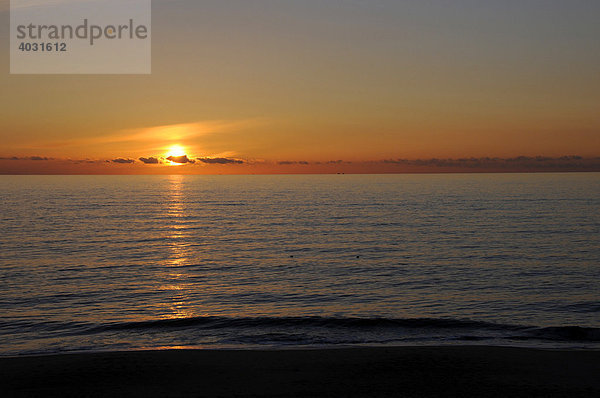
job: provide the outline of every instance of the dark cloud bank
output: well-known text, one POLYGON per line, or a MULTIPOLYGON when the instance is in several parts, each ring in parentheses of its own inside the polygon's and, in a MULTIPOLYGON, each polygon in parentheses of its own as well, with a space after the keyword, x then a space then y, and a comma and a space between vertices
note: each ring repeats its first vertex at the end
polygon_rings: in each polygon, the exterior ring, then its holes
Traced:
POLYGON ((170 156, 166 158, 168 160, 172 162, 182 164, 195 163, 195 161, 188 158, 187 155, 182 155, 184 156, 170 156))
POLYGON ((512 158, 492 158, 488 157, 476 158, 446 159, 419 159, 415 160, 397 159, 384 160, 379 163, 390 165, 420 167, 426 167, 458 169, 489 170, 580 170, 589 170, 600 171, 600 158, 584 158, 580 156, 565 156, 556 158, 539 156, 535 157, 520 156, 512 158))
POLYGON ((354 162, 341 160, 324 162, 290 161, 292 160, 278 161, 277 165, 283 166, 300 165, 351 166, 361 167, 361 165, 376 169, 384 169, 392 172, 433 171, 485 171, 563 171, 600 171, 600 157, 586 158, 579 156, 548 157, 540 156, 534 157, 520 156, 512 158, 492 158, 488 157, 451 159, 389 159, 374 161, 354 162))
MULTIPOLYGON (((140 157, 138 160, 144 164, 158 164, 163 163, 163 160, 167 160, 174 163, 183 164, 194 164, 198 162, 206 164, 226 165, 231 164, 245 164, 245 161, 239 159, 216 157, 217 158, 205 157, 201 157, 194 160, 189 158, 186 154, 182 156, 170 156, 166 158, 146 157, 140 157)), ((110 162, 124 164, 130 164, 135 163, 135 160, 127 158, 118 158, 110 161, 110 162)), ((299 162, 301 163, 308 164, 308 162, 299 162)))
POLYGON ((135 160, 133 159, 118 158, 116 159, 111 160, 111 162, 121 164, 131 164, 135 163, 135 160))
POLYGON ((41 161, 45 161, 54 160, 53 158, 37 156, 30 156, 28 157, 0 157, 0 160, 22 160, 41 161))
MULTIPOLYGON (((510 158, 489 157, 450 159, 388 159, 372 161, 317 161, 313 162, 297 160, 283 160, 272 163, 266 162, 248 162, 240 159, 220 157, 199 157, 191 160, 187 155, 166 158, 150 157, 139 157, 139 164, 146 165, 155 165, 162 164, 167 160, 178 164, 215 165, 234 165, 249 164, 282 166, 282 170, 288 167, 294 166, 305 167, 310 171, 327 170, 334 167, 336 171, 356 172, 360 173, 369 172, 388 172, 392 173, 431 172, 516 172, 589 171, 600 172, 600 157, 583 157, 574 155, 570 156, 554 157, 537 156, 533 157, 521 156, 510 158), (318 169, 313 166, 327 167, 327 169, 318 169)), ((14 157, 0 157, 0 161, 49 162, 67 162, 79 164, 87 163, 132 165, 138 162, 134 159, 121 157, 109 160, 71 159, 60 159, 42 156, 14 157)))
POLYGON ((203 163, 210 164, 244 164, 244 161, 242 160, 227 158, 197 158, 197 160, 203 163))
POLYGON ((159 163, 159 159, 154 157, 144 158, 145 157, 140 157, 139 159, 142 163, 147 164, 157 164, 159 163))
POLYGON ((354 163, 350 161, 336 160, 328 161, 324 162, 316 161, 317 162, 299 161, 293 161, 283 160, 285 161, 280 161, 276 163, 279 165, 284 165, 282 166, 293 165, 323 165, 321 164, 328 165, 334 165, 350 164, 354 163))

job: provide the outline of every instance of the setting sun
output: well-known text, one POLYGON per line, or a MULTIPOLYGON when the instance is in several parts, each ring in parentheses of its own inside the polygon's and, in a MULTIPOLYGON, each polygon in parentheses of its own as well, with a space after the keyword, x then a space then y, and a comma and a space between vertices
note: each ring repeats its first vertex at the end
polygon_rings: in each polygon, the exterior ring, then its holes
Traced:
POLYGON ((170 147, 165 156, 168 165, 180 165, 189 163, 193 163, 188 158, 185 150, 182 146, 178 145, 174 145, 170 147))
POLYGON ((178 157, 186 155, 186 151, 185 150, 182 146, 178 145, 172 145, 168 150, 166 154, 166 157, 178 157))

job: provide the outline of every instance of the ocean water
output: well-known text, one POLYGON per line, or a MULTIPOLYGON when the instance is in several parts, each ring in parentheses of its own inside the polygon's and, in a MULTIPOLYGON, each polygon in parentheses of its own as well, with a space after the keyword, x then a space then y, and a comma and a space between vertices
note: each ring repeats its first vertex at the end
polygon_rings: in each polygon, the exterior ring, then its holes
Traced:
POLYGON ((268 176, 0 176, 0 355, 183 347, 224 348, 333 347, 353 345, 480 344, 600 349, 600 173, 572 174, 362 175, 268 176))

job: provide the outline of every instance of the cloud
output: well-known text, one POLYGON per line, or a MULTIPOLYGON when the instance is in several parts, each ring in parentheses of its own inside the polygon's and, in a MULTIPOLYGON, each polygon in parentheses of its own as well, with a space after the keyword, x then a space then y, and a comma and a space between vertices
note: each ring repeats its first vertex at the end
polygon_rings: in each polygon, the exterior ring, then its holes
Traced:
POLYGON ((130 159, 119 158, 111 160, 112 163, 125 164, 131 164, 135 163, 135 161, 134 159, 130 159))
POLYGON ((146 148, 146 150, 163 150, 178 142, 188 147, 201 137, 220 134, 238 132, 252 127, 264 125, 268 121, 258 118, 252 119, 228 120, 208 120, 185 123, 141 127, 130 129, 125 129, 108 134, 104 134, 92 137, 79 138, 62 141, 42 142, 37 144, 43 147, 86 148, 91 146, 109 148, 111 150, 128 146, 132 148, 146 148))
POLYGON ((208 164, 243 164, 244 162, 243 160, 228 158, 211 158, 205 157, 203 158, 197 158, 198 161, 208 164))
POLYGON ((101 160, 83 159, 74 159, 76 160, 71 159, 67 159, 67 161, 72 162, 78 164, 100 164, 105 162, 101 160))
POLYGON ((159 160, 157 158, 153 157, 146 158, 144 157, 140 157, 139 160, 145 164, 158 164, 159 162, 159 160))
POLYGON ((175 163, 184 164, 191 163, 195 163, 195 161, 191 160, 186 156, 188 155, 185 155, 181 156, 170 156, 166 158, 168 160, 175 163))
POLYGON ((508 171, 517 170, 539 171, 548 170, 583 170, 594 169, 600 166, 597 158, 584 158, 580 156, 572 155, 553 158, 554 157, 537 156, 533 157, 525 156, 520 156, 508 158, 486 157, 477 158, 441 159, 436 158, 428 159, 388 159, 377 162, 383 164, 424 167, 448 168, 482 170, 504 170, 508 171))
POLYGON ((44 161, 53 160, 53 158, 37 156, 30 156, 28 157, 0 157, 0 160, 25 160, 40 161, 44 161))
POLYGON ((280 161, 276 164, 281 165, 309 165, 310 163, 306 161, 280 161))

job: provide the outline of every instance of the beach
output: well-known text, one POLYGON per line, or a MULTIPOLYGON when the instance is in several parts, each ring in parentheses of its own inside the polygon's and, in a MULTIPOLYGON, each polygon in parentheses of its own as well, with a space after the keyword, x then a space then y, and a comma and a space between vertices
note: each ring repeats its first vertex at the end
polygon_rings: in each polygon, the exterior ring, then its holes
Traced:
POLYGON ((0 382, 4 397, 53 396, 90 397, 120 396, 141 397, 398 397, 470 396, 503 397, 512 396, 533 397, 600 397, 600 351, 558 350, 479 346, 422 347, 377 347, 330 349, 284 350, 168 350, 66 354, 61 355, 0 358, 0 382))

